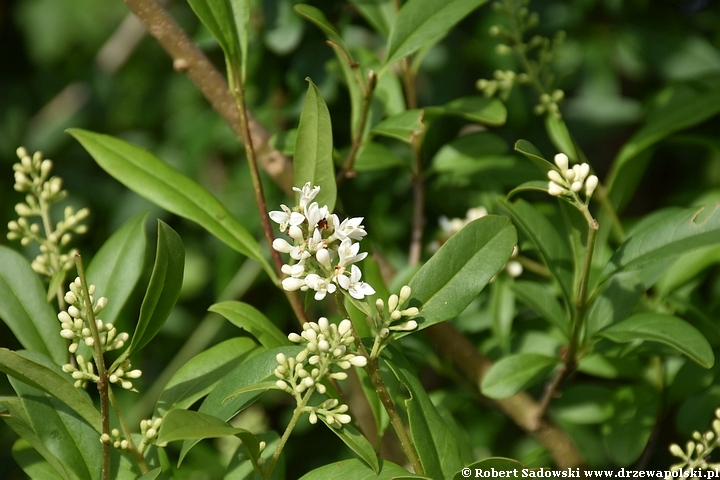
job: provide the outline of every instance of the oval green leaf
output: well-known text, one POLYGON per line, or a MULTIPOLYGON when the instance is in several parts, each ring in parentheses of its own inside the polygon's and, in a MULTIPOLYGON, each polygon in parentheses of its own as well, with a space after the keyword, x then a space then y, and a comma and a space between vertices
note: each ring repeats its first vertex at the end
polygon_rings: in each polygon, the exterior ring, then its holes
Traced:
POLYGON ((507 110, 504 104, 500 100, 493 98, 488 98, 480 95, 457 98, 442 106, 425 107, 425 109, 429 122, 439 115, 456 116, 487 125, 499 126, 504 124, 507 118, 507 110))
POLYGON ((164 415, 162 424, 158 433, 157 442, 158 446, 163 446, 172 441, 192 439, 214 438, 242 433, 248 433, 246 429, 237 428, 213 416, 194 411, 179 409, 174 409, 164 415))
POLYGON ((88 283, 96 286, 96 291, 101 295, 109 299, 107 306, 102 310, 102 319, 107 323, 114 323, 137 283, 142 273, 146 248, 145 221, 148 213, 141 213, 127 221, 105 242, 89 264, 86 272, 88 283))
POLYGON ((219 314, 238 327, 247 331, 252 335, 267 349, 271 349, 283 346, 291 345, 291 343, 285 335, 261 312, 254 307, 243 302, 235 301, 225 301, 211 306, 208 310, 219 314))
POLYGON ((314 186, 318 186, 322 188, 315 199, 320 206, 327 205, 331 212, 334 208, 337 192, 332 154, 333 146, 331 121, 327 106, 317 86, 308 78, 308 88, 300 118, 297 134, 294 153, 295 186, 301 188, 307 182, 314 186))
POLYGON ((68 133, 76 138, 102 168, 128 188, 166 210, 195 222, 229 246, 240 253, 259 262, 272 279, 276 279, 275 272, 266 259, 258 243, 253 237, 211 193, 192 180, 168 165, 143 148, 113 137, 80 129, 69 129, 68 133))
POLYGON ((408 143, 412 143, 415 138, 425 130, 425 126, 422 121, 424 114, 423 110, 418 109, 414 110, 408 110, 391 116, 385 119, 373 127, 370 135, 380 135, 399 140, 408 143))
POLYGON ((640 313, 600 331, 597 335, 619 343, 638 341, 652 341, 662 343, 674 348, 705 368, 711 368, 714 363, 714 354, 710 345, 703 335, 694 327, 680 318, 671 315, 655 313, 640 313))
POLYGON ((484 395, 494 399, 507 398, 544 380, 549 372, 559 364, 559 359, 538 354, 524 353, 519 353, 502 358, 491 367, 481 382, 481 390, 484 395))
POLYGON ((7 247, 0 246, 0 313, 0 317, 10 329, 23 347, 28 350, 41 353, 51 358, 59 365, 65 363, 67 356, 67 347, 64 340, 59 336, 60 326, 55 313, 46 300, 46 292, 38 276, 32 269, 29 263, 22 255, 7 247))
POLYGON ((516 230, 507 218, 493 215, 489 215, 471 222, 447 241, 413 277, 409 283, 412 290, 410 304, 421 309, 416 319, 421 329, 454 317, 461 313, 504 265, 510 257, 517 242, 516 230))
POLYGON ((545 174, 550 170, 557 170, 556 166, 552 163, 544 158, 541 152, 530 142, 521 139, 516 142, 514 149, 532 161, 545 174))
POLYGON ((324 417, 319 417, 333 433, 334 433, 352 450, 365 462, 371 467, 376 474, 379 473, 380 468, 377 456, 373 447, 368 441, 360 432, 350 425, 343 425, 340 429, 332 426, 326 422, 324 417))

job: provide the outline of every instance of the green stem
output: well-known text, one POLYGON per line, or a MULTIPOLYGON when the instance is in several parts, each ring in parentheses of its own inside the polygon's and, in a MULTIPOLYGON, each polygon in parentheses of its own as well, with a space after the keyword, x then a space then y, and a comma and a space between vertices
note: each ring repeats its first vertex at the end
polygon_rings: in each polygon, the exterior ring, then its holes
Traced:
POLYGON ((360 118, 357 131, 353 132, 353 138, 351 148, 341 170, 337 175, 336 181, 339 184, 347 178, 353 177, 355 173, 353 169, 355 161, 363 140, 363 135, 366 126, 373 93, 377 83, 377 77, 371 69, 368 73, 368 79, 367 88, 363 89, 363 101, 360 118))
MULTIPOLYGON (((91 301, 82 260, 80 255, 76 253, 75 258, 76 268, 80 279, 84 309, 87 316, 86 320, 92 335, 93 341, 93 355, 98 371, 98 378, 97 387, 99 392, 101 405, 101 412, 102 434, 109 436, 110 432, 108 396, 109 384, 108 376, 103 357, 102 348, 91 301)), ((102 441, 102 480, 110 480, 110 444, 102 441)))
POLYGON ((124 436, 128 442, 128 449, 138 465, 142 473, 145 474, 149 472, 149 468, 142 454, 133 442, 131 433, 126 423, 115 397, 111 387, 108 385, 108 394, 110 402, 112 405, 121 427, 124 436))
MULTIPOLYGON (((400 442, 402 448, 415 473, 419 475, 424 475, 424 470, 412 440, 399 415, 381 376, 379 365, 379 359, 369 355, 358 334, 353 324, 352 330, 358 352, 368 359, 367 364, 365 368, 382 403, 387 413, 394 430, 400 442)), ((336 302, 343 318, 350 318, 349 314, 343 302, 343 293, 336 291, 335 296, 336 302)))
MULTIPOLYGON (((310 395, 305 395, 302 402, 298 403, 293 413, 293 415, 277 447, 271 458, 269 463, 262 473, 262 479, 268 479, 277 462, 278 459, 284 447, 299 419, 304 412, 304 408, 310 395)), ((308 392, 315 391, 309 389, 308 392)))
MULTIPOLYGON (((233 62, 229 69, 229 80, 231 91, 236 103, 246 155, 250 169, 251 176, 256 203, 264 234, 270 250, 278 275, 280 275, 283 262, 279 252, 272 248, 274 237, 260 177, 252 138, 249 126, 243 86, 237 64, 233 62)), ((301 325, 308 321, 307 317, 300 301, 295 293, 283 290, 298 320, 301 325)), ((279 285, 279 280, 275 277, 274 281, 279 285)))

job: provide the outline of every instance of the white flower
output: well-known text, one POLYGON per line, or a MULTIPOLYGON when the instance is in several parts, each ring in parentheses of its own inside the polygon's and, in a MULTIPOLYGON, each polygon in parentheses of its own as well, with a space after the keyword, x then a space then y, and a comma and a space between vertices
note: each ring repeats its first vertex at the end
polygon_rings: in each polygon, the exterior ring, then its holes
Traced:
POLYGON ((359 251, 359 243, 354 243, 349 238, 344 240, 343 240, 338 248, 338 253, 339 259, 338 266, 342 267, 346 267, 350 265, 363 260, 367 256, 367 252, 358 253, 359 251))
POLYGON ((305 284, 310 288, 316 291, 314 298, 319 301, 323 299, 328 293, 333 294, 336 290, 336 286, 331 282, 323 278, 316 274, 308 274, 305 279, 305 284))
POLYGON ((300 193, 300 197, 298 205, 304 210, 307 205, 316 197, 320 190, 320 186, 311 187, 311 183, 307 182, 302 188, 293 187, 293 190, 300 193))
POLYGON ((294 291, 305 288, 306 289, 307 287, 305 283, 305 279, 292 277, 287 278, 283 279, 282 284, 284 290, 289 291, 294 291))
POLYGON ((308 222, 309 228, 316 228, 321 221, 325 219, 329 216, 328 208, 327 206, 319 207, 317 203, 315 201, 305 208, 305 216, 308 222))
MULTIPOLYGON (((341 241, 349 238, 349 239, 358 241, 368 234, 367 233, 362 225, 363 217, 355 217, 353 218, 347 218, 340 223, 340 225, 336 227, 331 239, 337 239, 341 241)), ((337 224, 337 216, 334 216, 334 223, 337 224)))
POLYGON ((375 294, 375 290, 368 284, 360 280, 361 276, 361 271, 356 265, 352 265, 350 277, 343 275, 337 277, 337 280, 341 287, 348 291, 348 292, 353 298, 362 299, 366 296, 375 294))
POLYGON ((273 211, 269 212, 269 217, 276 223, 280 224, 279 228, 281 232, 285 232, 289 226, 297 226, 303 223, 305 217, 300 213, 291 211, 284 203, 281 207, 282 211, 273 211))

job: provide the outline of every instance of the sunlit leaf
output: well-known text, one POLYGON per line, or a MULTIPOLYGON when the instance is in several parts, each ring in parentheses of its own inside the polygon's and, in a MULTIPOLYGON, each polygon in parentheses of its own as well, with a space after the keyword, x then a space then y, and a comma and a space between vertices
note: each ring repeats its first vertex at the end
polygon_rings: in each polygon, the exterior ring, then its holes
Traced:
POLYGON ((212 305, 208 310, 220 314, 232 323, 238 327, 246 330, 258 340, 265 348, 270 349, 291 344, 287 337, 261 312, 249 304, 237 301, 227 301, 212 305))

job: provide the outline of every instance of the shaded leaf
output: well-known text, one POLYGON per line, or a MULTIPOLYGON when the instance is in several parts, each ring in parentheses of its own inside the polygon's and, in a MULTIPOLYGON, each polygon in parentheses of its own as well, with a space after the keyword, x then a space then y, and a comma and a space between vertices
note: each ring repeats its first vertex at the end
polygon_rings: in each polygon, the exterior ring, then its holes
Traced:
POLYGON ((544 285, 537 282, 517 280, 511 285, 517 298, 523 303, 534 310, 539 316, 558 327, 567 334, 569 320, 564 309, 555 296, 552 288, 548 285, 544 285))
POLYGON ((194 181, 163 162, 146 150, 124 141, 110 136, 79 129, 69 129, 68 132, 77 139, 103 169, 125 186, 164 209, 195 222, 229 246, 240 253, 259 262, 272 279, 276 279, 275 272, 266 259, 258 243, 250 234, 213 195, 194 181))
POLYGON ((309 84, 299 122, 294 152, 295 186, 300 188, 308 181, 314 186, 318 186, 322 188, 315 199, 320 206, 327 205, 330 211, 333 211, 336 199, 337 189, 332 154, 333 145, 331 121, 327 106, 317 86, 308 78, 309 84))
POLYGON ((703 335, 694 327, 680 318, 671 315, 655 313, 640 313, 600 331, 597 335, 619 343, 639 341, 652 341, 671 346, 705 368, 711 368, 714 363, 714 355, 711 347, 703 335))
POLYGON ((516 187, 510 191, 507 195, 507 199, 510 200, 514 196, 519 193, 527 191, 535 191, 542 192, 548 194, 549 182, 537 180, 533 181, 526 182, 516 187))
POLYGON ((89 423, 97 432, 101 432, 101 421, 99 413, 86 393, 82 390, 75 388, 68 375, 62 372, 58 366, 52 364, 48 358, 34 352, 15 352, 0 347, 0 371, 24 383, 53 396, 70 407, 89 423))
POLYGON ((358 459, 351 459, 338 461, 311 471, 300 478, 300 480, 345 480, 349 479, 358 480, 390 480, 398 478, 423 478, 411 474, 406 470, 396 464, 383 460, 380 461, 380 473, 376 474, 371 467, 358 459))
POLYGON ((520 353, 505 357, 494 363, 481 382, 481 390, 484 395, 494 399, 507 398, 544 380, 547 376, 560 362, 557 358, 531 353, 520 353))
POLYGON ((46 300, 46 292, 39 278, 25 258, 13 250, 0 245, 0 312, 0 317, 10 329, 23 347, 29 350, 41 353, 51 358, 58 364, 64 364, 67 356, 67 347, 64 340, 59 336, 60 326, 55 313, 46 300))
POLYGON ((521 139, 516 142, 514 149, 529 159, 544 173, 546 173, 550 170, 556 170, 557 168, 554 164, 544 158, 541 152, 530 142, 521 139))
POLYGON ((442 106, 438 106, 426 107, 425 110, 429 121, 433 121, 434 117, 442 115, 451 116, 458 116, 469 120, 487 125, 498 126, 503 125, 507 118, 507 110, 504 104, 500 100, 493 98, 487 98, 481 95, 472 96, 457 98, 442 106))
POLYGON ((361 172, 372 171, 386 169, 401 166, 406 167, 408 163, 392 150, 384 145, 376 142, 366 142, 360 149, 354 164, 354 170, 361 172))
POLYGON ((130 296, 142 273, 145 256, 146 245, 145 224, 147 213, 141 213, 126 221, 103 245, 87 267, 86 274, 89 284, 96 285, 96 292, 110 300, 102 312, 102 319, 107 323, 114 323, 123 307, 130 296))
POLYGON ((419 308, 420 312, 416 319, 421 329, 454 317, 463 311, 492 278, 507 262, 517 242, 516 230, 507 218, 493 215, 489 215, 471 222, 447 241, 418 271, 409 282, 412 292, 410 304, 419 308))
POLYGON ((261 312, 249 304, 237 301, 225 301, 211 306, 208 310, 219 314, 238 327, 246 330, 252 335, 267 349, 271 349, 292 344, 284 334, 261 312))
POLYGON ((327 423, 324 417, 320 415, 320 418, 326 425, 335 434, 352 450, 365 462, 372 468, 375 473, 379 473, 379 465, 378 458, 373 447, 363 435, 353 427, 347 424, 340 428, 336 428, 327 423))
POLYGON ((629 466, 639 458, 646 446, 656 422, 659 405, 658 395, 655 389, 639 386, 623 387, 616 390, 613 400, 613 405, 615 413, 603 426, 602 431, 605 445, 612 460, 619 466, 629 466))
POLYGON ((438 172, 445 172, 450 171, 462 173, 470 173, 481 170, 485 164, 489 163, 487 159, 504 158, 508 150, 507 142, 499 136, 488 132, 478 132, 460 136, 440 148, 433 158, 431 164, 431 170, 438 172))
POLYGON ((395 20, 396 12, 391 0, 349 0, 357 8, 360 13, 376 31, 380 33, 386 38, 390 35, 390 30, 395 20))
POLYGON ((213 416, 194 411, 178 409, 168 411, 164 416, 162 424, 158 433, 157 442, 158 446, 163 446, 172 441, 192 439, 214 438, 242 433, 250 433, 243 429, 235 427, 213 416))
POLYGON ((523 464, 515 460, 506 458, 494 457, 475 462, 462 470, 470 469, 471 475, 465 475, 461 472, 456 473, 453 478, 453 480, 458 480, 470 477, 471 476, 485 476, 483 475, 477 475, 476 472, 489 473, 493 473, 497 474, 498 472, 509 473, 515 471, 525 473, 524 466, 523 464))
POLYGON ((422 121, 424 114, 423 110, 415 109, 417 110, 409 110, 390 116, 374 126, 371 132, 372 135, 380 135, 392 138, 408 143, 412 143, 415 138, 424 132, 425 126, 422 121))
POLYGON ((566 154, 572 162, 578 162, 578 157, 572 137, 563 119, 551 114, 547 114, 545 117, 545 127, 549 137, 558 151, 566 154))
POLYGON ((409 0, 401 8, 396 17, 390 33, 387 47, 385 67, 416 51, 425 45, 436 42, 438 38, 447 34, 452 27, 487 0, 448 0, 441 2, 434 0, 409 0))
POLYGON ((174 408, 179 409, 188 408, 198 400, 209 393, 226 375, 240 364, 262 351, 255 342, 248 338, 239 337, 227 340, 204 351, 195 356, 179 369, 168 382, 158 400, 156 410, 161 415, 174 408))
POLYGON ((14 443, 12 449, 12 457, 18 465, 30 478, 48 480, 62 480, 65 478, 31 446, 28 442, 21 438, 14 443))

